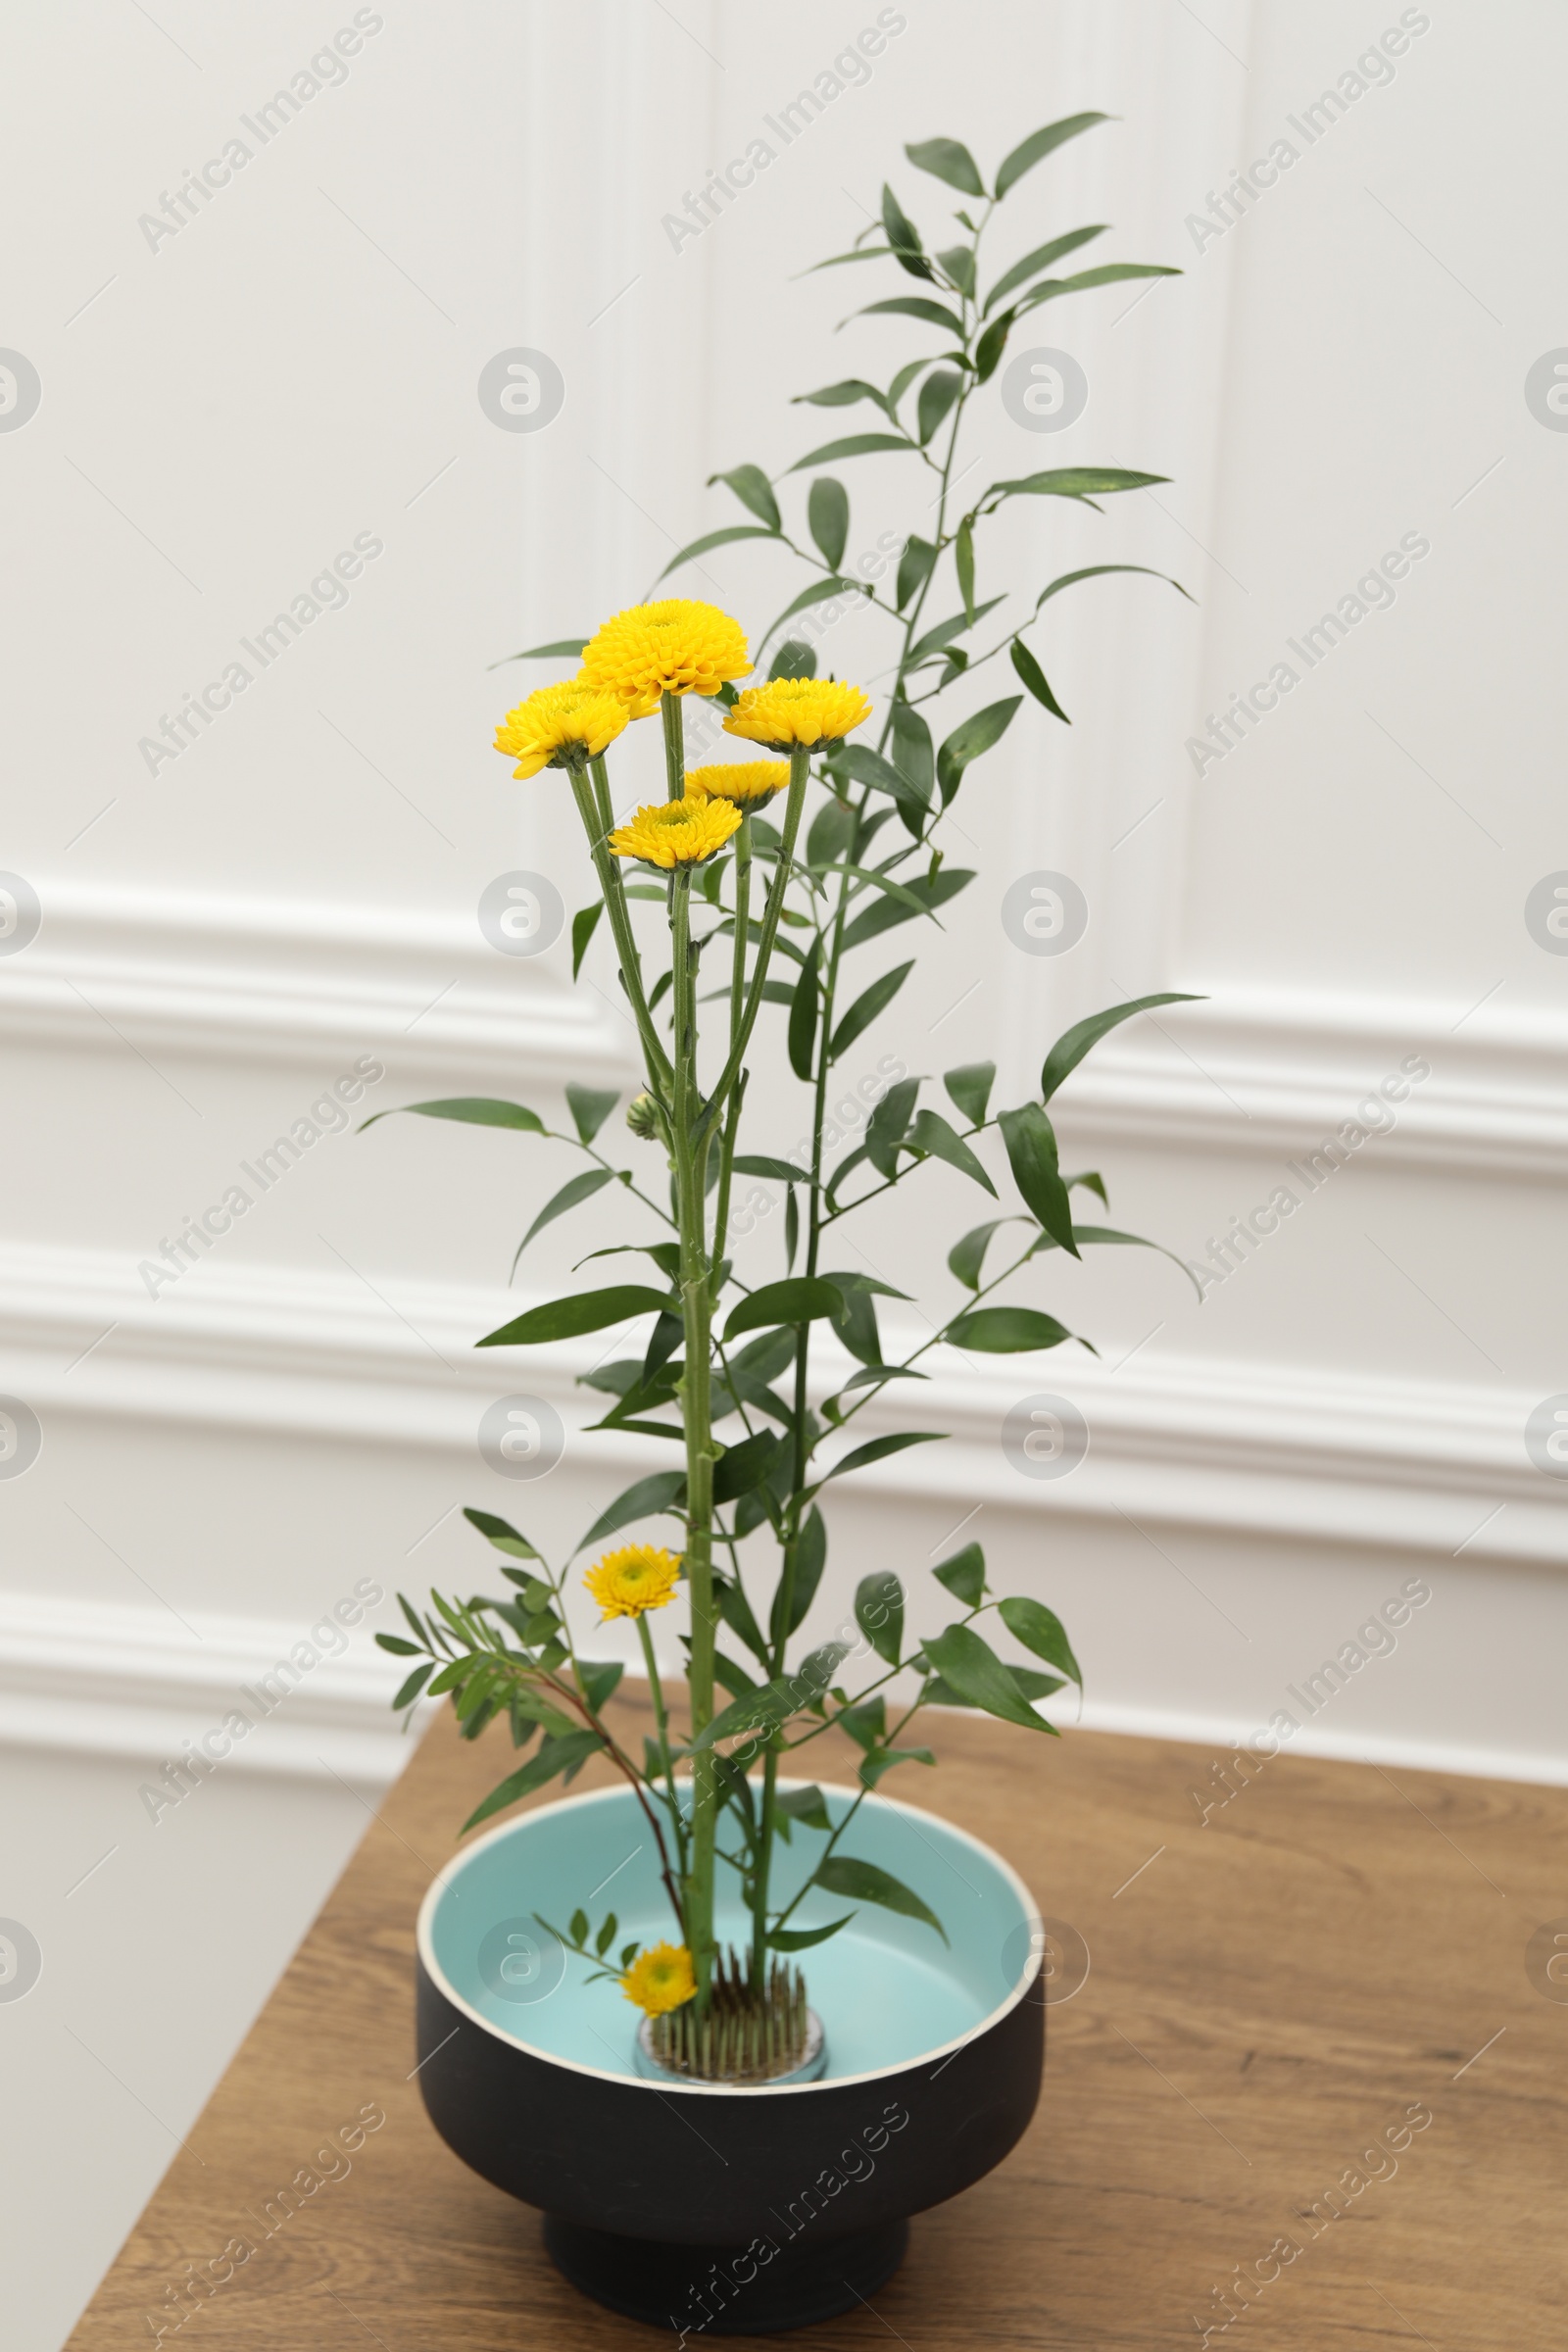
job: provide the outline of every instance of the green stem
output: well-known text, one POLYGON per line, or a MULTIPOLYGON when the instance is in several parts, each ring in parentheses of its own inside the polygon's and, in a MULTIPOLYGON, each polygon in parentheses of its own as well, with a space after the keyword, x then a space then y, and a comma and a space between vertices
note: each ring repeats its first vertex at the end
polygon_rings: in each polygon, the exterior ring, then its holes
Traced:
POLYGON ((810 759, 809 748, 799 744, 791 746, 790 776, 782 841, 761 922, 750 992, 739 1029, 710 1101, 721 1107, 737 1078, 762 1001, 762 992, 779 925, 786 888, 794 866, 793 853, 800 826, 810 759))
POLYGON ((671 1065, 660 1043, 642 985, 640 960, 616 860, 610 848, 595 797, 598 792, 608 801, 608 785, 602 760, 592 762, 594 773, 592 785, 579 767, 567 770, 611 923, 623 985, 637 1024, 651 1089, 667 1097, 672 1077, 671 1065))
MULTIPOLYGON (((741 824, 734 838, 735 924, 730 1000, 730 1047, 732 1052, 740 1034, 744 1014, 752 857, 751 818, 742 810, 741 824)), ((722 1259, 726 1247, 733 1160, 744 1092, 744 1075, 729 1099, 722 1144, 714 1221, 713 1255, 715 1264, 722 1259)))
POLYGON ((686 1841, 675 1782, 668 1736, 667 1713, 652 1639, 645 1613, 639 1613, 636 1620, 657 1729, 662 1768, 684 1870, 686 1841))
POLYGON ((660 700, 669 800, 685 799, 685 771, 682 699, 678 696, 664 693, 660 700))
MULTIPOLYGON (((673 1137, 680 1234, 680 1272, 685 1348, 681 1393, 687 1460, 687 1579, 691 1609, 691 1650, 688 1677, 693 1738, 713 1719, 715 1634, 711 1558, 713 1450, 710 1428, 710 1291, 705 1247, 703 1170, 707 1152, 692 1142, 698 1099, 696 1075, 696 1020, 690 938, 690 868, 672 873, 671 909, 675 1044, 673 1137)), ((713 1956, 714 1852, 718 1796, 716 1760, 710 1747, 694 1755, 691 1842, 686 1910, 686 1936, 697 1982, 698 2015, 706 2014, 713 1956)))

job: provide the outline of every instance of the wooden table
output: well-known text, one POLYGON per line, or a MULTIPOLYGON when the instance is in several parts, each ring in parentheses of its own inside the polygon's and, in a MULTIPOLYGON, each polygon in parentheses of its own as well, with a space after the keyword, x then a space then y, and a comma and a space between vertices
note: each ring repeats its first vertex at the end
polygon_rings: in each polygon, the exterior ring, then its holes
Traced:
MULTIPOLYGON (((1560 2352, 1568 2257, 1568 1988, 1526 1971, 1532 1934, 1568 1911, 1568 1791, 1280 1756, 1203 1823, 1191 1790, 1221 1794, 1200 1747, 1080 1733, 1034 1747, 991 1725, 949 1716, 936 1737, 943 1768, 900 1775, 897 1790, 994 1841, 1090 1950, 1089 1979, 1050 2011, 1045 2094, 1031 2133, 1003 2169, 948 2206, 916 2219, 908 2262, 869 2308, 810 2334, 824 2352, 899 2341, 918 2352, 989 2344, 1157 2351, 1199 2341, 1317 2352, 1426 2344, 1441 2352, 1560 2352), (1362 2152, 1401 2134, 1412 2110, 1431 2120, 1370 2165, 1362 2152)), ((71 2339, 75 2352, 113 2352, 153 2341, 146 2314, 170 2316, 169 2289, 236 2239, 257 2250, 190 2313, 176 2340, 218 2352, 517 2352, 518 2347, 639 2347, 653 2334, 576 2297, 543 2256, 539 2218, 466 2171, 428 2127, 411 2071, 412 1923, 468 1807, 503 1769, 502 1746, 464 1747, 443 1716, 390 1797, 71 2339), (266 2235, 268 2202, 298 2177, 320 2183, 266 2235), (331 2133, 380 2114, 358 2152, 316 2161, 331 2133)), ((850 1756, 822 1756, 821 1778, 850 1780, 850 1756)))

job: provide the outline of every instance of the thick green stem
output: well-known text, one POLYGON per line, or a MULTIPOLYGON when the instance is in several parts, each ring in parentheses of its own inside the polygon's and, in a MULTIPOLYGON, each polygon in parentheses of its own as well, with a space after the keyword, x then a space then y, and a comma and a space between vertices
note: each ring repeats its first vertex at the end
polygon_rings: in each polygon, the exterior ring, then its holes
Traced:
MULTIPOLYGON (((690 869, 676 868, 672 876, 671 912, 675 1047, 673 1130, 680 1241, 680 1275, 685 1349, 681 1394, 687 1461, 687 1529, 686 1573, 691 1611, 691 1651, 688 1677, 692 1735, 697 1738, 713 1719, 715 1632, 711 1559, 713 1451, 710 1425, 710 1289, 705 1242, 704 1149, 693 1144, 697 1102, 695 993, 690 935, 690 869)), ((694 1754, 691 1840, 685 1926, 697 1983, 698 2015, 706 2014, 713 1957, 714 1856, 718 1792, 716 1760, 710 1747, 694 1754)))

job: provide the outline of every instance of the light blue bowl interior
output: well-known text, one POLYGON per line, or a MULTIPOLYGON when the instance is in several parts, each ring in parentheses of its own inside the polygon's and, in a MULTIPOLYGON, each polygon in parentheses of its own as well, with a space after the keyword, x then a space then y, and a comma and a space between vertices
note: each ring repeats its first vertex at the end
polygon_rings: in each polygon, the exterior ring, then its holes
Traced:
MULTIPOLYGON (((629 1788, 525 1814, 457 1861, 438 1895, 429 1927, 433 1955, 450 1987, 502 2034, 543 2054, 634 2078, 633 2044, 640 2014, 612 1982, 592 1982, 589 1966, 543 1932, 535 1913, 564 1931, 575 1909, 587 1912, 595 1932, 609 1909, 618 1918, 610 1962, 624 1943, 679 1939, 648 1824, 629 1788)), ((853 1922, 831 1939, 799 1955, 810 2003, 824 2023, 830 2081, 907 2064, 975 2029, 1006 2000, 1032 1963, 1032 1916, 1015 1884, 984 1850, 932 1817, 867 1797, 838 1851, 877 1864, 918 1893, 943 1922, 948 1944, 928 1925, 882 1908, 811 1891, 792 1918, 792 1928, 818 1927, 854 1909, 853 1922)), ((788 1900, 804 1883, 826 1841, 826 1834, 794 1827, 792 1843, 775 1847, 774 1900, 788 1900)), ((719 1863, 718 1940, 743 1945, 748 1927, 736 1869, 719 1863)), ((836 1827, 853 1800, 852 1791, 823 1787, 829 1817, 836 1827)))

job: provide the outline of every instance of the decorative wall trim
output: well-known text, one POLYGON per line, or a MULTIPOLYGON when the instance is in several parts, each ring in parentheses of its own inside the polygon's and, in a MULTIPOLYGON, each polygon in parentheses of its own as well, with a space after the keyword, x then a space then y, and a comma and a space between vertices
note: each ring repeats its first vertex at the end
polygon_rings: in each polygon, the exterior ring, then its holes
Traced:
POLYGON ((1441 1006, 1430 1000, 1351 1000, 1325 995, 1242 993, 1217 982, 1206 1003, 1171 1008, 1115 1034, 1074 1074, 1061 1098, 1061 1111, 1102 1133, 1159 1148, 1178 1143, 1206 1150, 1298 1154, 1356 1116, 1356 1104, 1411 1056, 1423 1057, 1431 1070, 1393 1109, 1396 1124, 1377 1138, 1377 1156, 1432 1172, 1459 1170, 1518 1181, 1560 1179, 1568 1170, 1568 1089, 1563 1085, 1568 1020, 1544 1014, 1506 1021, 1494 1007, 1441 1006))
MULTIPOLYGON (((371 1051, 394 1057, 399 1073, 427 1068, 508 1088, 575 1075, 630 1081, 633 1062, 612 1006, 539 963, 498 956, 468 925, 411 916, 392 923, 360 907, 51 891, 43 930, 24 953, 0 961, 0 1027, 11 1041, 117 1047, 110 1025, 149 1052, 211 1058, 316 1063, 371 1051)), ((1061 1111, 1097 1132, 1148 1146, 1295 1154, 1354 1116, 1355 1102, 1415 1053, 1432 1065, 1378 1144, 1378 1155, 1408 1165, 1536 1181, 1568 1174, 1568 1092, 1562 1081, 1568 1023, 1547 1013, 1506 1020, 1492 1004, 1473 1012, 1421 998, 1365 1000, 1235 989, 1220 981, 1203 1003, 1170 1009, 1108 1039, 1069 1081, 1061 1111)))
MULTIPOLYGON (((1563 1562, 1568 1493, 1533 1468, 1522 1434, 1536 1396, 1406 1379, 1348 1377, 1250 1361, 1137 1354, 1120 1369, 1068 1350, 1027 1365, 941 1359, 921 1398, 952 1438, 868 1474, 884 1491, 986 1501, 991 1507, 1396 1549, 1438 1560, 1563 1562), (1087 1458, 1064 1480, 1038 1482, 1016 1476, 999 1447, 1002 1419, 1022 1396, 1050 1391, 1071 1399, 1092 1433, 1087 1458)), ((0 1252, 3 1385, 48 1420, 53 1413, 92 1414, 432 1448, 474 1457, 479 1414, 499 1396, 521 1388, 553 1400, 570 1429, 590 1417, 576 1374, 615 1350, 616 1334, 506 1358, 473 1352, 475 1337, 531 1301, 527 1292, 464 1291, 374 1274, 381 1297, 347 1278, 206 1260, 156 1301, 148 1299, 129 1263, 84 1252, 0 1252)), ((571 1447, 576 1468, 634 1476, 670 1458, 658 1444, 581 1434, 571 1447)))
POLYGON ((395 1057, 398 1070, 434 1065, 514 1085, 520 1073, 616 1076, 630 1067, 612 1007, 586 989, 574 991, 542 960, 505 957, 488 947, 475 925, 400 913, 395 921, 360 906, 86 891, 43 889, 45 920, 27 949, 0 962, 0 1025, 9 1039, 119 1050, 112 1032, 152 1054, 279 1063, 326 1061, 371 1051, 395 1057))
MULTIPOLYGON (((180 1623, 168 1611, 111 1606, 77 1597, 0 1593, 0 1744, 136 1760, 156 1781, 165 1764, 181 1762, 183 1742, 198 1743, 238 1710, 253 1724, 210 1769, 216 1774, 276 1775, 385 1788, 407 1762, 410 1743, 387 1709, 401 1678, 399 1661, 374 1648, 363 1623, 337 1657, 324 1655, 288 1690, 286 1677, 274 1677, 270 1693, 259 1690, 262 1683, 310 1632, 303 1624, 214 1615, 180 1623)), ((202 1782, 188 1773, 188 1794, 197 1793, 202 1782)))

